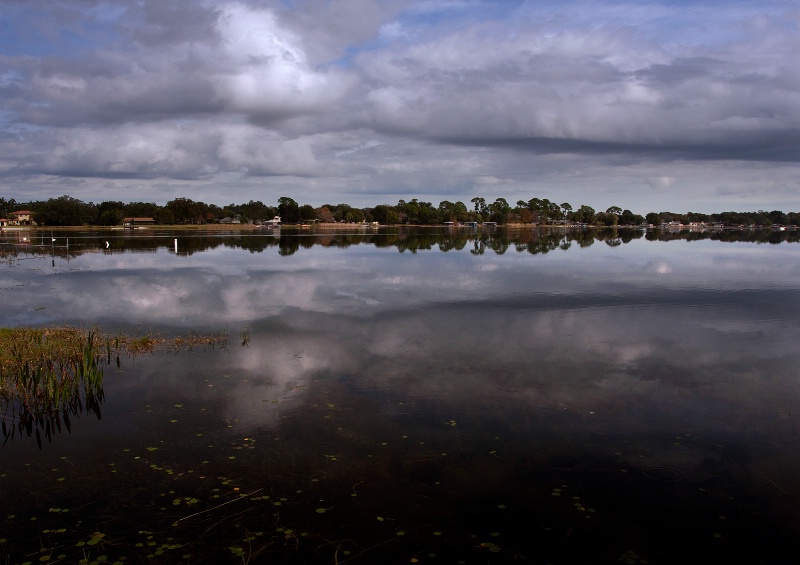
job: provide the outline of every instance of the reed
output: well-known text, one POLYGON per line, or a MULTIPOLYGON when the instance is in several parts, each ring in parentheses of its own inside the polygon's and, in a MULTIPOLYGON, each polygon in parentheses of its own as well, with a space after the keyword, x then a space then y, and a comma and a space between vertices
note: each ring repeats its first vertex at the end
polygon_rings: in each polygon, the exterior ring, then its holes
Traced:
POLYGON ((6 441, 17 433, 35 434, 40 447, 42 430, 49 441, 54 432, 60 432, 63 426, 69 430, 70 417, 91 412, 99 417, 102 398, 103 367, 102 356, 105 343, 97 331, 74 328, 18 328, 14 329, 0 329, 0 400, 3 404, 2 431, 6 441))
POLYGON ((103 400, 103 382, 104 368, 115 362, 119 368, 121 352, 134 355, 151 352, 164 347, 174 350, 191 349, 198 346, 226 347, 227 337, 224 332, 203 336, 193 332, 188 338, 178 337, 169 339, 153 334, 137 337, 130 337, 123 334, 111 336, 101 334, 99 330, 71 327, 47 327, 43 328, 0 328, 0 403, 4 443, 16 434, 36 435, 37 441, 41 447, 41 432, 49 441, 54 433, 70 428, 70 417, 88 413, 100 417, 100 406, 103 400))

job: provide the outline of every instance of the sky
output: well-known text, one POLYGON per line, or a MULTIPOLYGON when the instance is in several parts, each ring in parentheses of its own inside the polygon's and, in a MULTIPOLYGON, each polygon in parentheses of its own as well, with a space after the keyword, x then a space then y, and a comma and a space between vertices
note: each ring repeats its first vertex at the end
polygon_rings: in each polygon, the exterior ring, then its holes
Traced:
POLYGON ((313 206, 343 203, 363 207, 414 199, 430 202, 504 198, 511 204, 536 197, 604 210, 613 205, 642 214, 653 211, 704 212, 800 209, 800 0, 627 0, 169 0, 0 0, 0 196, 22 202, 68 196, 95 203, 107 200, 155 202, 162 205, 178 196, 220 205, 258 200, 273 206, 282 195, 313 206))

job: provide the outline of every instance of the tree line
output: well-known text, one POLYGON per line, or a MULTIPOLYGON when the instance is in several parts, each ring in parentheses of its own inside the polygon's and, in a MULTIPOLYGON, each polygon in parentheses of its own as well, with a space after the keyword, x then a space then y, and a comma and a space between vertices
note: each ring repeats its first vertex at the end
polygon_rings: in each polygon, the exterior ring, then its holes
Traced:
POLYGON ((283 223, 333 222, 429 225, 440 225, 446 222, 494 222, 499 225, 516 224, 556 225, 566 223, 600 227, 658 225, 676 222, 685 225, 692 223, 718 224, 725 226, 784 226, 800 224, 800 213, 779 211, 725 212, 711 214, 695 213, 651 212, 643 216, 617 206, 599 212, 586 204, 575 208, 567 202, 558 204, 545 198, 532 198, 527 201, 519 200, 513 206, 501 197, 490 203, 483 197, 473 197, 468 205, 463 202, 441 201, 437 206, 417 199, 399 200, 397 204, 381 204, 374 207, 358 208, 345 204, 325 204, 319 207, 298 203, 290 197, 280 197, 274 207, 252 199, 245 204, 213 205, 183 197, 168 201, 164 207, 155 203, 138 202, 104 201, 98 204, 80 200, 66 195, 44 201, 21 202, 0 197, 0 218, 9 218, 14 211, 29 210, 38 226, 78 226, 82 225, 113 226, 122 224, 124 217, 151 218, 160 225, 207 224, 231 221, 242 223, 257 223, 280 215, 283 223))

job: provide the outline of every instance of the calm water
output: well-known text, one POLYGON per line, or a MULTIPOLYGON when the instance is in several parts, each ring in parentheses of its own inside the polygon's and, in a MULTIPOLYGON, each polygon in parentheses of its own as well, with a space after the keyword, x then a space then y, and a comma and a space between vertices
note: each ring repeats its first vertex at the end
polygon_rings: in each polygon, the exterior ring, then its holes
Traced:
POLYGON ((240 563, 684 563, 796 563, 800 540, 800 247, 796 234, 549 234, 537 232, 383 231, 323 235, 304 232, 230 234, 142 231, 75 233, 5 232, 0 237, 0 327, 72 324, 134 335, 227 332, 227 347, 140 355, 106 368, 100 414, 84 413, 39 447, 35 438, 17 432, 0 450, 0 550, 5 562, 240 563))

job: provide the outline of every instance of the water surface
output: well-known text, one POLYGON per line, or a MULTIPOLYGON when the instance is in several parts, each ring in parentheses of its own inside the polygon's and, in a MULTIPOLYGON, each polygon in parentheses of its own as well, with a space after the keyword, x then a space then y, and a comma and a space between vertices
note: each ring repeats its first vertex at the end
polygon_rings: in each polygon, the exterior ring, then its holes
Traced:
POLYGON ((799 403, 800 264, 794 235, 611 234, 436 230, 196 234, 139 230, 132 232, 4 233, 0 276, 1 326, 73 324, 132 334, 228 332, 228 346, 126 357, 105 370, 101 415, 85 414, 40 447, 34 439, 17 433, 0 450, 0 538, 9 563, 56 561, 182 563, 220 562, 425 563, 676 563, 689 557, 727 563, 789 563, 800 545, 799 403))

